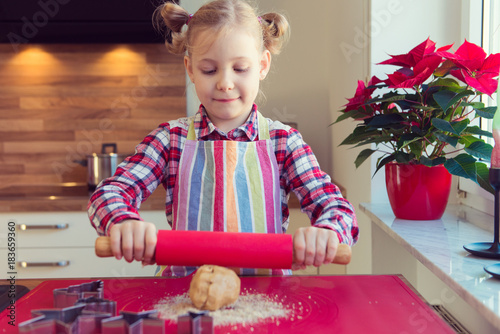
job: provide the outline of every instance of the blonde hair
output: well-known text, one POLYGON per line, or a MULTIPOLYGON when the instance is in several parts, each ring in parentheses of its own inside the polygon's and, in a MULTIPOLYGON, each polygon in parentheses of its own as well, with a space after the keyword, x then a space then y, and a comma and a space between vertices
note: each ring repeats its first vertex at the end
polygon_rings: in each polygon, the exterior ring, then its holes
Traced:
POLYGON ((159 30, 165 27, 168 35, 165 43, 169 51, 174 54, 183 54, 187 51, 188 56, 192 54, 193 43, 198 32, 212 28, 218 34, 234 27, 245 27, 255 37, 262 50, 266 49, 273 54, 278 54, 289 35, 289 27, 287 19, 283 15, 276 13, 267 13, 257 17, 255 9, 245 1, 239 0, 215 0, 204 5, 195 13, 191 16, 183 7, 171 2, 166 2, 157 8, 153 17, 155 25, 159 30), (186 24, 188 29, 183 29, 186 24))

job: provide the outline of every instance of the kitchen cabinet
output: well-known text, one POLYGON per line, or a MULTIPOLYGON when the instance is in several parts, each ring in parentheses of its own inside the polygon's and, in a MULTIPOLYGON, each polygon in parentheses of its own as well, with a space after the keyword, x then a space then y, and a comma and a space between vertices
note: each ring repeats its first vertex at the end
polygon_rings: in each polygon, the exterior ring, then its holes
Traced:
MULTIPOLYGON (((15 255, 15 270, 0 272, 1 278, 7 278, 10 272, 14 272, 18 279, 32 278, 89 277, 99 276, 104 277, 148 276, 154 275, 155 266, 148 266, 144 267, 138 262, 128 263, 124 260, 117 261, 113 258, 97 258, 94 252, 94 244, 97 234, 90 224, 87 214, 83 212, 35 212, 31 213, 6 213, 0 214, 0 219, 4 228, 0 233, 0 248, 4 255, 0 259, 1 268, 7 268, 8 255, 12 250, 15 255), (8 250, 8 240, 7 227, 15 225, 15 249, 8 250)), ((168 225, 163 211, 142 211, 142 215, 145 220, 155 222, 158 228, 167 229, 168 225)))

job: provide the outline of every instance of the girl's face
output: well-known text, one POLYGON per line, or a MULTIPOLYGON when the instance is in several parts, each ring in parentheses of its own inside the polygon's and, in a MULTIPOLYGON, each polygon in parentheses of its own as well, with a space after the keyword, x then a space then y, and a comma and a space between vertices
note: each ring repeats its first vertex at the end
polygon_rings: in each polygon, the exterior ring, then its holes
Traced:
POLYGON ((244 123, 248 117, 259 90, 259 81, 264 79, 269 70, 271 59, 268 49, 262 52, 258 49, 256 39, 243 29, 235 29, 226 34, 221 34, 222 38, 214 38, 214 32, 210 30, 201 31, 194 41, 191 57, 185 56, 185 65, 188 74, 195 87, 197 95, 215 126, 226 133, 244 123))

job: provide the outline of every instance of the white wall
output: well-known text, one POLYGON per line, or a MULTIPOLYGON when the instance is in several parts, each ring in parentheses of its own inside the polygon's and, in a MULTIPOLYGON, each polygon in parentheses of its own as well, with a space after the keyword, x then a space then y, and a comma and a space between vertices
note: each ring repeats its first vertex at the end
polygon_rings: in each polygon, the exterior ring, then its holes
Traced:
MULTIPOLYGON (((354 1, 332 3, 328 8, 330 15, 330 26, 326 33, 329 37, 329 67, 330 115, 332 122, 341 114, 337 111, 347 102, 346 98, 353 96, 357 85, 357 80, 365 80, 369 73, 370 55, 370 44, 368 19, 369 15, 369 2, 365 0, 352 0, 354 1)), ((351 133, 355 126, 354 122, 345 121, 332 126, 332 160, 333 178, 347 188, 347 197, 356 209, 360 233, 358 244, 353 247, 353 255, 351 263, 347 268, 349 274, 371 273, 371 230, 370 221, 358 209, 359 203, 371 201, 371 177, 369 164, 365 164, 356 170, 354 162, 360 150, 338 145, 351 133)))

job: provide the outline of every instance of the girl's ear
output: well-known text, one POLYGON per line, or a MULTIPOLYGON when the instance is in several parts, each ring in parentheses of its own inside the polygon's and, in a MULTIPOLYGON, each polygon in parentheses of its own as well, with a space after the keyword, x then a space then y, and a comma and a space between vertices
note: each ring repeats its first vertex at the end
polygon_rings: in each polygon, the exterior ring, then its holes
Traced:
POLYGON ((266 79, 265 78, 270 69, 271 61, 271 53, 266 49, 262 54, 260 62, 260 80, 266 79))
POLYGON ((188 75, 192 83, 194 84, 194 78, 192 64, 190 59, 188 56, 184 56, 184 64, 188 75))

